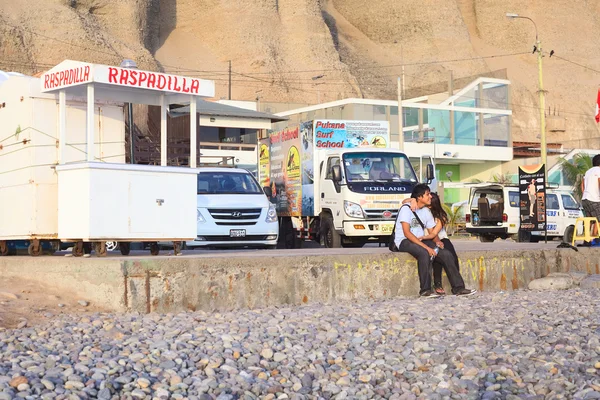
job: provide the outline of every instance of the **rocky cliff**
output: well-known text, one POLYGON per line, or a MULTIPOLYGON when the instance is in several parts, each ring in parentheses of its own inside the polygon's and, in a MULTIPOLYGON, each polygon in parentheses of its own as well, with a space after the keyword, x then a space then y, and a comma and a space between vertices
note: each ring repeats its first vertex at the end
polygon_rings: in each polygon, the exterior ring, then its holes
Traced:
POLYGON ((229 60, 232 66, 232 93, 234 99, 281 101, 312 103, 348 97, 396 98, 396 78, 404 72, 406 94, 418 94, 421 87, 437 83, 443 89, 451 72, 456 79, 504 69, 512 82, 511 105, 514 112, 514 139, 535 141, 539 126, 537 95, 538 75, 536 56, 531 54, 535 39, 534 25, 529 20, 507 20, 505 12, 514 12, 531 17, 536 23, 544 51, 544 81, 551 118, 549 128, 564 123, 566 131, 549 132, 548 140, 563 143, 568 147, 589 146, 600 147, 600 140, 577 141, 600 135, 593 116, 600 77, 600 45, 597 39, 600 28, 600 2, 587 0, 551 0, 525 3, 513 0, 97 0, 0 0, 0 69, 32 73, 40 72, 67 58, 118 65, 123 58, 134 58, 141 68, 161 70, 214 79, 217 83, 217 97, 227 97, 229 60), (556 54, 549 58, 550 49, 556 54))

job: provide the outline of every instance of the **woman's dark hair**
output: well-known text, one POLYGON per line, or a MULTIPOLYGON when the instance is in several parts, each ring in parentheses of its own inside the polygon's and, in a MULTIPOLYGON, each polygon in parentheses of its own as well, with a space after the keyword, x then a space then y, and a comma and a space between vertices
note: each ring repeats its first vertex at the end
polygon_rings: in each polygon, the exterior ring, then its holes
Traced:
POLYGON ((448 218, 447 214, 443 208, 441 204, 439 196, 435 193, 431 193, 432 198, 431 199, 431 207, 430 209, 433 216, 441 221, 443 226, 446 226, 448 222, 448 218))

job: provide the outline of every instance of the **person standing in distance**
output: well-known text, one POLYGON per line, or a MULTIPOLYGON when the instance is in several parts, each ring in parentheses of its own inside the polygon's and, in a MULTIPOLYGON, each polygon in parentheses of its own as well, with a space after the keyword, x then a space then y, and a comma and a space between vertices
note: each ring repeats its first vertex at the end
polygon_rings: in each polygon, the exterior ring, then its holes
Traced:
MULTIPOLYGON (((600 153, 592 158, 592 168, 587 170, 581 183, 582 194, 582 204, 586 217, 596 217, 600 222, 600 153)), ((598 232, 598 228, 595 224, 594 226, 592 234, 597 236, 598 232)))

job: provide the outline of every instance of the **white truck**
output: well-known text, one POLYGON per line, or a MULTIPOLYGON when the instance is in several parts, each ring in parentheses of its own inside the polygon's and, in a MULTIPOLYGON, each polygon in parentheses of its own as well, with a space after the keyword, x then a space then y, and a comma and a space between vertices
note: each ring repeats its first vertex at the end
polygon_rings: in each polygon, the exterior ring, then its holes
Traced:
MULTIPOLYGON (((388 243, 397 212, 403 199, 410 195, 414 186, 419 182, 408 156, 400 151, 389 148, 389 127, 387 121, 316 120, 303 122, 299 126, 272 133, 259 143, 259 181, 275 205, 280 221, 280 237, 281 247, 291 248, 301 247, 304 240, 314 240, 329 248, 346 247, 362 247, 368 242, 388 243)), ((426 167, 428 182, 433 179, 434 171, 433 164, 426 167)))

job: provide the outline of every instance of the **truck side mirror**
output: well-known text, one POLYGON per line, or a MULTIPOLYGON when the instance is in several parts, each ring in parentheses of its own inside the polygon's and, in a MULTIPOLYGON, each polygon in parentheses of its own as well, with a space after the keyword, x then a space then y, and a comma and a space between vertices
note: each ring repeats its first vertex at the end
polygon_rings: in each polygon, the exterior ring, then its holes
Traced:
POLYGON ((332 177, 334 182, 341 182, 342 178, 341 169, 340 165, 336 165, 332 166, 332 177))
POLYGON ((432 182, 435 178, 435 176, 433 164, 427 164, 426 172, 426 176, 427 182, 428 184, 432 182))
POLYGON ((270 186, 267 186, 263 187, 263 190, 266 196, 270 198, 272 197, 272 190, 270 186))

